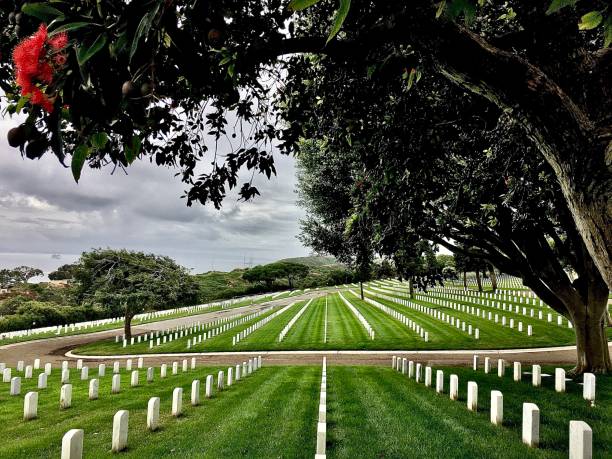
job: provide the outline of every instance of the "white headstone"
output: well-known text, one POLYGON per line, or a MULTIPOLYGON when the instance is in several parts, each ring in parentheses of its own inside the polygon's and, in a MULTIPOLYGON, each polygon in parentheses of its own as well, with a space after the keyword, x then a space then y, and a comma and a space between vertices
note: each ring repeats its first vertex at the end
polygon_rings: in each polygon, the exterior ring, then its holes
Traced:
POLYGON ((160 370, 160 376, 161 378, 165 378, 167 375, 167 364, 162 364, 160 370))
POLYGON ((100 377, 104 377, 105 375, 106 365, 102 363, 103 364, 99 364, 98 369, 98 376, 100 377))
POLYGON ((90 380, 89 385, 89 390, 88 397, 89 395, 89 400, 96 400, 98 399, 99 389, 99 380, 94 378, 90 380))
POLYGON ((147 367, 147 382, 150 383, 154 381, 154 369, 153 367, 149 367, 148 369, 147 367))
POLYGON ((485 357, 484 370, 485 373, 490 373, 490 359, 489 357, 485 357))
POLYGON ((87 366, 83 366, 81 369, 81 380, 87 380, 88 378, 88 368, 87 366))
POLYGON ((3 371, 3 382, 6 383, 10 382, 11 380, 11 368, 5 368, 3 371))
POLYGON ((47 387, 47 374, 43 372, 39 374, 38 379, 38 383, 37 388, 40 389, 46 389, 47 387))
POLYGON ((588 424, 582 421, 572 420, 569 425, 569 459, 592 459, 592 430, 588 424))
POLYGON ((159 425, 160 401, 160 397, 153 397, 149 399, 147 409, 147 426, 148 430, 153 431, 157 430, 159 425))
POLYGON ((21 378, 19 377, 12 377, 10 381, 10 390, 9 394, 12 396, 16 396, 20 394, 21 392, 21 378))
POLYGON ((539 444, 539 431, 540 415, 539 408, 534 403, 524 403, 523 406, 522 435, 522 439, 523 443, 531 447, 537 447, 539 444))
POLYGON ((83 453, 83 445, 84 431, 81 429, 71 429, 62 437, 61 459, 82 459, 83 453))
POLYGON ((192 406, 196 406, 200 404, 200 380, 193 380, 191 388, 191 404, 192 406))
POLYGON ((113 364, 113 372, 114 374, 118 374, 120 371, 120 363, 119 361, 115 361, 113 364))
POLYGON ((121 380, 120 375, 116 374, 112 376, 112 382, 111 393, 115 394, 120 392, 120 388, 121 380))
POLYGON ((490 420, 492 424, 498 425, 502 425, 503 421, 503 395, 500 391, 494 390, 491 393, 490 416, 490 420))
POLYGON ((70 378, 70 372, 68 368, 62 370, 61 381, 62 384, 65 384, 69 382, 70 378))
POLYGON ((562 393, 565 392, 566 388, 566 373, 564 369, 562 368, 556 368, 555 371, 555 388, 556 392, 562 393))
POLYGON ((29 420, 37 418, 38 398, 38 392, 29 392, 25 395, 24 402, 24 420, 29 420))
POLYGON ((469 380, 467 390, 467 406, 468 410, 473 411, 477 411, 478 401, 478 387, 476 382, 470 381, 469 380))
POLYGON ((533 365, 532 368, 532 385, 535 387, 540 387, 541 385, 541 366, 539 365, 533 365))
MULTIPOLYGON (((46 363, 45 366, 45 374, 50 377, 52 369, 52 364, 50 363, 46 363)), ((75 430, 77 430, 76 428, 75 430)))
POLYGON ((505 361, 502 359, 498 359, 498 367, 497 365, 498 373, 498 377, 504 377, 505 373, 505 361))
POLYGON ((139 373, 137 370, 133 370, 131 374, 131 387, 135 387, 138 386, 139 382, 139 373))
POLYGON ((592 373, 584 373, 583 378, 583 398, 588 401, 593 402, 595 401, 596 389, 596 376, 592 373))
POLYGON ((443 393, 444 387, 444 374, 442 370, 437 370, 436 373, 436 392, 439 393, 443 393))
POLYGON ((457 400, 458 398, 458 376, 454 374, 450 374, 450 381, 449 396, 451 400, 457 400))
POLYGON ((222 391, 224 388, 224 373, 223 371, 219 371, 218 374, 217 385, 217 389, 218 391, 222 391))
POLYGON ((72 385, 70 384, 65 384, 61 386, 60 395, 60 408, 62 409, 66 409, 71 407, 72 395, 72 385))
POLYGON ((172 416, 177 417, 179 417, 182 413, 182 405, 183 389, 179 387, 173 390, 172 403, 172 416))
POLYGON ((211 375, 207 375, 206 379, 206 383, 205 394, 206 398, 210 398, 212 397, 213 383, 213 376, 211 375))
POLYGON ((513 378, 515 382, 520 382, 522 379, 522 367, 520 362, 514 362, 513 373, 513 378))
POLYGON ((426 366, 425 369, 425 380, 424 382, 426 387, 431 387, 432 383, 432 369, 430 366, 426 366))
POLYGON ((27 379, 31 379, 32 377, 33 367, 29 365, 25 367, 24 374, 24 378, 27 379))
POLYGON ((112 442, 112 452, 119 452, 123 450, 127 447, 128 434, 128 430, 129 412, 126 410, 120 410, 115 414, 113 419, 112 442))

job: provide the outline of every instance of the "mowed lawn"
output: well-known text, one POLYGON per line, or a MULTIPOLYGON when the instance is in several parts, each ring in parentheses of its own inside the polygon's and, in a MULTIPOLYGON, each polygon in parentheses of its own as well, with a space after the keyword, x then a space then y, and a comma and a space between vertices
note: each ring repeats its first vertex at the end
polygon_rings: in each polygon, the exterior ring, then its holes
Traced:
MULTIPOLYGON (((124 348, 113 340, 100 341, 83 346, 75 351, 83 355, 97 355, 239 351, 294 350, 394 350, 500 349, 570 345, 575 343, 575 335, 572 329, 532 317, 480 305, 474 305, 487 313, 498 314, 498 322, 421 300, 411 302, 442 311, 479 329, 481 337, 477 340, 464 331, 432 316, 390 300, 377 297, 374 290, 366 291, 366 297, 374 300, 399 312, 421 326, 429 335, 428 343, 409 327, 385 312, 359 298, 357 288, 341 291, 345 298, 364 316, 375 332, 375 340, 370 339, 364 327, 353 313, 344 303, 337 292, 315 298, 291 328, 282 342, 277 341, 281 331, 307 302, 301 300, 235 345, 231 345, 233 336, 278 310, 280 306, 262 315, 188 349, 187 341, 192 335, 152 348, 145 342, 124 348), (526 336, 527 325, 533 325, 533 336, 526 336), (506 326, 501 325, 502 316, 506 317, 508 322, 506 326), (523 332, 518 331, 518 321, 523 322, 523 332), (514 328, 509 327, 510 318, 514 319, 514 328)), ((403 299, 392 292, 387 292, 388 297, 403 299)))
POLYGON ((22 392, 20 396, 8 396, 8 384, 0 382, 0 437, 3 441, 0 458, 47 458, 60 456, 61 438, 71 428, 84 428, 84 457, 111 457, 111 441, 113 416, 119 410, 129 410, 128 449, 119 457, 149 458, 170 457, 215 458, 222 457, 247 457, 312 458, 315 447, 320 367, 265 367, 265 361, 264 366, 221 392, 216 391, 218 370, 227 371, 227 367, 206 367, 172 375, 170 365, 167 378, 161 379, 156 366, 154 383, 146 383, 146 370, 140 370, 140 386, 131 388, 129 373, 122 369, 122 391, 118 394, 110 394, 111 372, 100 380, 100 399, 88 401, 88 381, 79 381, 77 370, 72 370, 73 397, 71 408, 64 410, 59 409, 59 369, 50 378, 48 388, 39 390, 38 420, 22 421, 24 394, 31 390, 37 391, 35 380, 22 380, 22 392), (160 397, 160 429, 154 433, 146 429, 146 411, 149 397, 160 397), (177 419, 171 415, 172 390, 176 387, 183 387, 183 415, 177 419), (194 407, 190 405, 191 382, 195 379, 201 379, 201 405, 194 407), (214 374, 214 396, 210 399, 204 398, 206 374, 214 374))
MULTIPOLYGON (((153 383, 145 383, 145 370, 140 371, 141 386, 130 388, 128 371, 122 370, 122 392, 110 395, 110 372, 100 380, 100 400, 87 400, 87 381, 80 381, 72 369, 73 399, 72 408, 59 410, 59 370, 54 370, 47 389, 39 390, 39 419, 22 421, 23 398, 26 392, 35 389, 35 379, 23 381, 22 395, 9 397, 7 383, 0 383, 0 435, 4 442, 0 457, 35 458, 59 457, 62 435, 72 427, 85 430, 84 457, 111 457, 112 416, 120 409, 129 409, 128 449, 117 457, 151 458, 180 457, 313 458, 315 448, 321 366, 266 366, 265 359, 262 368, 221 392, 216 391, 217 372, 227 367, 204 367, 160 379, 157 366, 153 383), (161 397, 160 429, 156 432, 146 430, 146 405, 151 396, 161 397), (171 394, 175 387, 183 387, 183 415, 177 419, 171 416, 171 394), (201 405, 193 408, 189 402, 191 381, 196 378, 202 380, 201 405), (204 382, 207 374, 215 374, 214 397, 204 399, 204 382)), ((504 378, 465 368, 441 367, 432 369, 435 380, 436 369, 444 370, 444 394, 439 394, 390 368, 390 358, 388 367, 327 365, 327 456, 334 458, 567 458, 569 420, 583 420, 593 428, 594 458, 612 457, 612 377, 597 376, 597 403, 592 408, 581 397, 582 386, 568 381, 566 394, 554 393, 553 378, 544 378, 542 388, 532 387, 526 374, 521 383, 514 383, 509 370, 504 378), (540 449, 530 449, 521 443, 522 402, 535 402, 541 410, 540 449), (504 395, 504 425, 494 427, 489 421, 490 390, 500 390, 504 395), (468 411, 466 405, 467 381, 477 381, 479 390, 478 413, 468 411), (459 378, 459 401, 453 401, 448 398, 449 374, 457 374, 459 378)), ((544 373, 553 374, 554 368, 544 367, 544 373)))
MULTIPOLYGON (((592 426, 594 458, 612 458, 612 377, 597 376, 597 406, 591 407, 582 398, 582 386, 568 381, 568 394, 556 394, 553 378, 544 378, 544 387, 538 388, 531 387, 526 374, 521 383, 513 382, 510 372, 503 378, 465 368, 442 368, 445 377, 444 393, 440 394, 391 369, 360 366, 328 366, 328 391, 327 398, 328 420, 328 457, 335 458, 566 458, 568 454, 569 420, 583 420, 592 426), (531 449, 521 443, 522 402, 536 403, 541 411, 540 449, 531 449), (490 390, 500 390, 504 395, 504 424, 498 427, 489 422, 490 390), (466 405, 467 381, 476 381, 479 389, 477 413, 468 411, 466 405), (457 374, 459 378, 459 401, 448 398, 449 374, 457 374)), ((546 367, 544 373, 554 373, 554 369, 546 367)))

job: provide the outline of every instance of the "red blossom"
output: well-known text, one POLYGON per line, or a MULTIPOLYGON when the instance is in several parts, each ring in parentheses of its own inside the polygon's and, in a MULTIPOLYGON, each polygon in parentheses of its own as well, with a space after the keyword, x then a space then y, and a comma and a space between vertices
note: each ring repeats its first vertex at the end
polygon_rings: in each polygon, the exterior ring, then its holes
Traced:
POLYGON ((13 50, 13 60, 15 64, 16 76, 16 82, 21 88, 21 95, 30 95, 32 104, 39 105, 48 112, 53 112, 53 102, 41 89, 37 84, 48 85, 52 83, 55 70, 65 65, 67 57, 62 52, 68 42, 67 33, 61 33, 51 38, 48 37, 46 24, 41 24, 37 32, 31 36, 21 41, 13 50))

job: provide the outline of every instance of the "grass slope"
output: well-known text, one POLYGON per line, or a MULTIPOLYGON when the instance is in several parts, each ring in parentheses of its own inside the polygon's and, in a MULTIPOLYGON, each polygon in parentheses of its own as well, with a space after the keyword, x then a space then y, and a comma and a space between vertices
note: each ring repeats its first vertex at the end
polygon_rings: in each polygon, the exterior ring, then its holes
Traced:
MULTIPOLYGON (((36 378, 22 381, 22 395, 8 396, 8 384, 0 382, 0 434, 3 439, 2 458, 37 458, 58 457, 63 433, 72 428, 83 428, 85 432, 85 457, 110 457, 112 418, 117 410, 126 409, 130 411, 128 449, 122 456, 139 458, 184 457, 308 458, 314 455, 320 376, 320 366, 267 367, 263 368, 209 399, 205 399, 202 385, 201 406, 193 407, 189 404, 191 380, 199 379, 204 383, 207 374, 216 374, 222 367, 203 367, 161 379, 157 368, 154 383, 144 383, 145 370, 140 370, 140 387, 130 388, 128 372, 122 370, 122 392, 110 395, 110 370, 100 381, 100 399, 93 402, 87 399, 88 381, 79 381, 76 371, 72 369, 73 399, 72 408, 59 410, 59 369, 54 369, 47 389, 39 391, 39 419, 26 422, 21 419, 25 392, 35 390, 36 378), (146 431, 146 405, 151 396, 161 397, 161 428, 156 432, 146 431), (178 419, 170 415, 172 389, 183 387, 183 415, 178 419)), ((591 407, 581 398, 581 385, 568 381, 566 394, 555 393, 553 378, 544 378, 542 388, 532 387, 526 374, 521 383, 514 383, 508 370, 504 378, 465 368, 444 368, 445 390, 440 394, 389 368, 329 365, 327 382, 328 458, 432 458, 567 458, 569 420, 577 419, 587 422, 593 429, 594 457, 612 457, 612 423, 612 377, 597 376, 597 406, 591 407), (541 410, 540 449, 529 449, 520 443, 522 402, 535 402, 541 410), (500 390, 504 395, 504 425, 494 427, 489 421, 489 390, 500 390), (478 413, 469 412, 465 406, 467 381, 477 381, 479 389, 478 413), (448 399, 449 375, 455 373, 459 378, 459 401, 448 399)), ((544 372, 551 374, 553 369, 545 366, 544 372)))

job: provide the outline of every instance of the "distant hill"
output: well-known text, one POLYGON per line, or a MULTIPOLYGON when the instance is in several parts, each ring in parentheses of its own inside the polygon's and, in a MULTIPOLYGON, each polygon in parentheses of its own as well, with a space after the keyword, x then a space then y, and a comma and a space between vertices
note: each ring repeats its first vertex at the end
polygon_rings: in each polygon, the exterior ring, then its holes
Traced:
MULTIPOLYGON (((229 272, 212 271, 194 275, 200 285, 201 295, 201 301, 208 301, 263 292, 265 287, 259 284, 252 284, 241 278, 246 269, 235 269, 229 272)), ((306 265, 311 269, 308 276, 297 284, 298 288, 312 287, 320 285, 329 285, 331 276, 335 273, 337 277, 332 283, 348 282, 348 278, 341 275, 338 278, 338 271, 345 272, 345 266, 340 263, 333 257, 311 256, 282 259, 277 262, 291 262, 306 265)), ((275 284, 275 290, 287 289, 286 280, 280 279, 275 284)))
POLYGON ((333 266, 335 265, 340 266, 342 265, 332 256, 309 256, 307 257, 301 257, 289 258, 278 260, 280 262, 291 262, 296 263, 303 264, 312 268, 316 267, 333 266))

